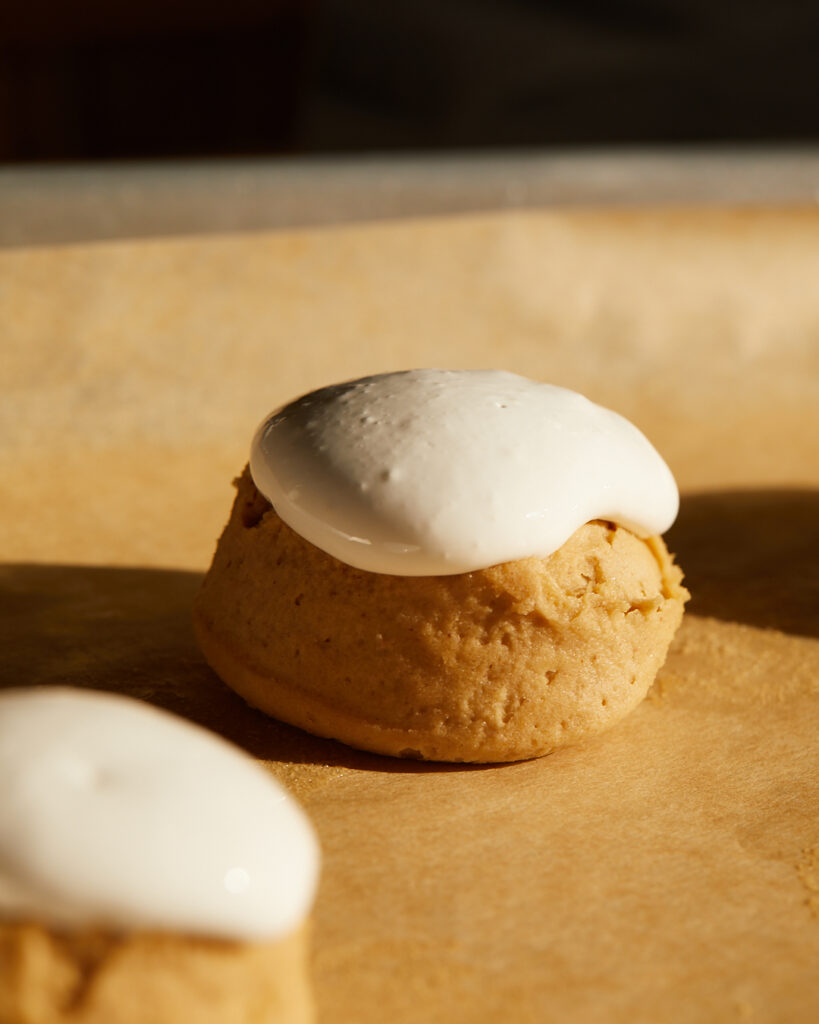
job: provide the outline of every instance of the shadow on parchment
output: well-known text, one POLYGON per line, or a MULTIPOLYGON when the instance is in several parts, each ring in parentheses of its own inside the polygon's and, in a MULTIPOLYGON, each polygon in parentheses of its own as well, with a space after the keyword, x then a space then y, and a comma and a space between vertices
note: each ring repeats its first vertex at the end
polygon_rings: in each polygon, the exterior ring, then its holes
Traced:
MULTIPOLYGON (((258 758, 283 763, 324 765, 403 773, 480 770, 482 766, 431 764, 372 755, 308 735, 249 708, 208 668, 195 642, 189 616, 202 574, 176 570, 29 564, 0 564, 0 687, 57 684, 112 690, 149 701, 193 720, 225 736, 258 758)), ((678 520, 666 538, 684 570, 692 594, 689 612, 812 637, 819 636, 819 490, 766 490, 684 495, 678 520)))
POLYGON ((687 612, 810 637, 819 637, 819 489, 770 489, 730 491, 683 495, 678 519, 665 538, 685 574, 685 583, 692 595, 687 612))
POLYGON ((412 773, 479 770, 484 766, 435 764, 390 758, 358 751, 331 740, 319 739, 251 709, 214 674, 200 653, 191 627, 191 607, 203 575, 179 570, 34 564, 0 564, 0 688, 34 685, 64 685, 114 691, 148 701, 190 719, 226 737, 260 759, 283 763, 340 766, 375 771, 412 773))

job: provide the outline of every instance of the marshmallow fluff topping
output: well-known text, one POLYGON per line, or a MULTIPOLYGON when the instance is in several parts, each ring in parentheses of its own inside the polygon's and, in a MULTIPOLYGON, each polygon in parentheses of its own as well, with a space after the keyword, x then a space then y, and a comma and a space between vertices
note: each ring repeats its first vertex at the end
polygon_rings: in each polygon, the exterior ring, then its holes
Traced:
POLYGON ((290 527, 311 543, 349 565, 377 573, 411 576, 456 574, 530 556, 548 557, 585 523, 595 519, 614 521, 642 537, 663 533, 675 521, 679 493, 669 468, 644 435, 628 420, 572 391, 500 371, 456 371, 424 369, 373 376, 324 388, 301 397, 270 415, 260 426, 251 445, 250 470, 256 486, 290 527))
POLYGON ((244 941, 274 940, 293 931, 308 914, 317 884, 320 851, 305 813, 278 783, 250 757, 212 733, 141 702, 115 695, 56 687, 7 690, 0 697, 0 919, 43 922, 55 928, 100 927, 115 930, 166 931, 244 941))

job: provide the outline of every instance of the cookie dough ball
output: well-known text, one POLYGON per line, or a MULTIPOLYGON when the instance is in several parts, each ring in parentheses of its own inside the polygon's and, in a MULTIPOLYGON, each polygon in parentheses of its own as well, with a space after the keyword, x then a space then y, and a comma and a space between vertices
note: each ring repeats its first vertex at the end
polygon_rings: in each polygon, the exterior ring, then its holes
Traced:
POLYGON ((550 557, 524 559, 458 575, 405 577, 373 573, 351 567, 310 544, 284 524, 245 471, 236 482, 238 495, 195 606, 194 623, 201 649, 216 672, 251 705, 314 734, 377 753, 442 761, 503 762, 541 755, 607 729, 641 702, 663 662, 687 600, 681 574, 658 536, 644 541, 625 529, 600 520, 583 525, 550 557))
POLYGON ((3 691, 0 695, 0 1016, 1 1024, 308 1024, 315 1019, 309 984, 308 917, 318 880, 320 849, 308 818, 281 785, 246 753, 200 727, 140 701, 113 694, 66 687, 23 687, 3 691))

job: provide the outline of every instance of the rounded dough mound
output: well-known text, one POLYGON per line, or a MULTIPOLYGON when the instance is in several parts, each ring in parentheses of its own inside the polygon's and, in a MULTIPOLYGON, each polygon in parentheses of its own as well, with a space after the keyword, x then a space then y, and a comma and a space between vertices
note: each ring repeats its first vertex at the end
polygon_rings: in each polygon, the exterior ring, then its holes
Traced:
POLYGON ((547 753, 608 728, 642 701, 665 657, 688 595, 661 538, 642 540, 625 529, 601 521, 586 524, 549 558, 529 558, 459 575, 431 577, 394 577, 357 570, 316 548, 291 530, 257 491, 247 469, 237 481, 237 498, 194 608, 194 622, 200 646, 213 669, 251 705, 307 731, 377 753, 444 761, 494 762, 518 760, 547 753))

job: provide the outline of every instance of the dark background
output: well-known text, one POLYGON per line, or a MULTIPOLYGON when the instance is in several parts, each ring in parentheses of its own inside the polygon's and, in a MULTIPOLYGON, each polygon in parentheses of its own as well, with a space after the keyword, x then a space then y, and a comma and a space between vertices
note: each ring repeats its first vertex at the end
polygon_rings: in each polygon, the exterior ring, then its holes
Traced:
POLYGON ((756 3, 733 0, 394 0, 197 0, 64 0, 0 1, 0 162, 269 154, 631 144, 803 142, 819 140, 819 0, 756 3))

